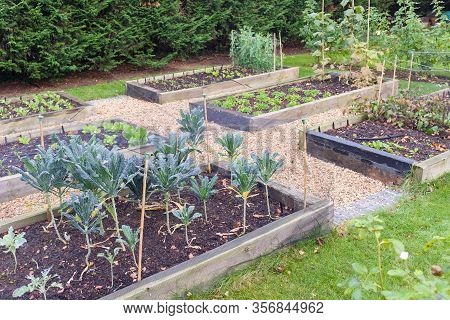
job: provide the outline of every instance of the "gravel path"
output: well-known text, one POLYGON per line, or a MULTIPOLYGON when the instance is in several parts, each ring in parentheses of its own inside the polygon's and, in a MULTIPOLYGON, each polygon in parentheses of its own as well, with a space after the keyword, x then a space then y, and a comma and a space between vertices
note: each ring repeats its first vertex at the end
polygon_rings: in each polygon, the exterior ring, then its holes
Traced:
MULTIPOLYGON (((384 189, 383 184, 360 174, 311 157, 307 156, 308 168, 307 173, 309 193, 322 198, 333 198, 336 208, 343 208, 356 201, 377 193, 384 189)), ((92 101, 92 103, 98 107, 96 112, 86 121, 93 121, 113 119, 120 119, 145 127, 151 132, 165 135, 178 128, 177 120, 179 116, 180 110, 188 111, 188 102, 184 101, 162 105, 146 102, 125 96, 120 96, 115 98, 92 101)), ((303 188, 303 161, 304 153, 298 150, 299 137, 298 132, 302 125, 300 120, 294 122, 259 132, 249 133, 243 133, 245 142, 243 154, 248 155, 252 152, 260 152, 264 149, 278 153, 285 158, 285 167, 274 179, 301 192, 303 188)), ((42 202, 37 194, 21 199, 0 204, 0 218, 37 210, 42 202)), ((232 131, 214 124, 210 124, 209 129, 211 156, 212 161, 217 160, 221 148, 214 142, 217 137, 227 131, 232 131)), ((310 117, 307 121, 308 126, 314 126, 343 116, 345 110, 335 110, 310 117)), ((198 161, 205 161, 200 156, 198 161)))

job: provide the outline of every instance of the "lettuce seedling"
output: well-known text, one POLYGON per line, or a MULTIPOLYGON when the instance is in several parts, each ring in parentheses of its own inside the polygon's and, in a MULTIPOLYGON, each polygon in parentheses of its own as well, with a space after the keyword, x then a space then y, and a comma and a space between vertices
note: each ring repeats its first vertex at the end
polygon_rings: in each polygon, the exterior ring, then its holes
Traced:
POLYGON ((114 285, 114 275, 113 268, 116 258, 119 253, 121 249, 122 248, 117 247, 116 249, 115 247, 112 253, 109 249, 105 249, 105 251, 97 254, 97 257, 101 257, 108 261, 110 265, 111 284, 110 288, 112 288, 114 285))
POLYGON ((139 228, 135 230, 133 230, 130 226, 124 225, 122 225, 122 231, 124 235, 124 239, 121 238, 116 240, 117 242, 126 246, 129 248, 132 254, 135 266, 138 267, 138 264, 136 259, 135 250, 136 246, 139 242, 139 228))
POLYGON ((185 238, 187 245, 187 247, 191 247, 191 244, 194 239, 189 240, 188 233, 188 227, 191 223, 191 222, 200 217, 202 216, 199 212, 194 213, 195 206, 187 206, 185 203, 183 206, 178 203, 176 203, 178 209, 174 209, 172 212, 174 216, 178 218, 182 223, 184 227, 185 233, 185 238))
POLYGON ((53 281, 52 280, 60 278, 57 274, 50 274, 51 268, 43 270, 40 277, 36 277, 33 275, 28 275, 26 278, 30 280, 29 284, 16 289, 12 295, 15 298, 22 297, 24 294, 29 293, 36 291, 43 296, 44 300, 48 299, 47 298, 47 292, 52 288, 64 289, 62 283, 58 281, 53 281))
POLYGON ((268 184, 272 178, 275 173, 282 167, 284 162, 283 159, 277 159, 279 155, 276 153, 271 154, 265 149, 260 158, 257 154, 252 154, 251 156, 256 165, 258 173, 258 178, 262 184, 264 184, 265 188, 267 209, 269 218, 272 218, 271 215, 269 197, 268 188, 268 184))
POLYGON ((247 202, 249 197, 252 190, 257 184, 258 172, 257 166, 253 163, 244 158, 241 158, 232 164, 232 188, 243 200, 243 234, 246 230, 246 216, 247 202))
POLYGON ((15 234, 14 230, 12 226, 11 225, 8 229, 8 233, 1 238, 0 239, 0 247, 5 247, 6 251, 5 249, 4 253, 12 252, 11 253, 13 256, 15 264, 14 271, 14 273, 16 273, 18 264, 16 254, 17 249, 27 242, 25 238, 25 233, 23 232, 19 234, 15 234))
POLYGON ((216 174, 215 176, 210 179, 206 176, 202 177, 199 177, 199 182, 193 177, 190 178, 191 184, 190 190, 203 202, 205 218, 206 222, 208 222, 207 208, 206 205, 207 200, 211 198, 215 194, 219 191, 213 188, 218 178, 216 174))
POLYGON ((146 129, 142 127, 136 127, 131 125, 125 124, 123 126, 123 131, 122 133, 124 138, 128 141, 128 145, 131 147, 136 146, 146 145, 148 142, 148 133, 146 129))
POLYGON ((101 129, 94 125, 90 124, 86 125, 85 125, 82 130, 82 133, 85 134, 95 135, 101 133, 101 129))
POLYGON ((71 199, 68 203, 68 207, 70 207, 72 212, 67 214, 68 222, 85 236, 87 251, 85 258, 86 267, 81 274, 80 278, 81 280, 83 275, 89 268, 89 258, 91 254, 91 247, 90 234, 96 233, 100 233, 101 229, 101 221, 105 218, 105 214, 101 210, 101 205, 97 197, 90 191, 84 192, 77 195, 71 195, 71 199))
POLYGON ((194 166, 191 157, 180 161, 181 156, 178 154, 168 154, 158 153, 149 163, 149 170, 153 178, 153 187, 163 193, 166 212, 166 226, 169 233, 172 233, 170 226, 169 208, 169 204, 171 200, 171 196, 170 193, 178 189, 181 182, 192 176, 198 175, 200 171, 200 168, 194 166))
POLYGON ((198 147, 203 141, 206 128, 205 120, 203 112, 201 109, 194 109, 189 113, 185 113, 181 110, 180 115, 181 113, 181 117, 178 121, 181 127, 180 131, 188 134, 188 144, 193 150, 198 151, 198 147))

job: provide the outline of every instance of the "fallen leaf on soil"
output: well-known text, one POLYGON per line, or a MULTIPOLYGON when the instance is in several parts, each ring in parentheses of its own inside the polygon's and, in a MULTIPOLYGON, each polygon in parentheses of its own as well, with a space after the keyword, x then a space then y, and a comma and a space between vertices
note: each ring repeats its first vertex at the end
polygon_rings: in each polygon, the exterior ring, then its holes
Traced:
POLYGON ((188 258, 190 259, 194 258, 194 254, 190 253, 189 252, 188 258))
POLYGON ((98 285, 94 287, 96 288, 94 289, 99 290, 103 288, 103 286, 102 285, 98 285))

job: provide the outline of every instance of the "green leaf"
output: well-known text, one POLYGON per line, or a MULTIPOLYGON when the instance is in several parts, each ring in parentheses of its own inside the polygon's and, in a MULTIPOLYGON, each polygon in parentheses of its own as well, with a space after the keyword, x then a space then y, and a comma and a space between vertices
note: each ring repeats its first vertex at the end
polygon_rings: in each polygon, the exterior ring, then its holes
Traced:
POLYGON ((394 277, 402 277, 402 278, 408 275, 409 272, 405 270, 401 269, 392 269, 387 272, 388 275, 394 277))
POLYGON ((366 268, 365 266, 361 264, 356 262, 357 263, 352 263, 352 267, 355 272, 359 274, 367 274, 368 272, 367 266, 366 268))

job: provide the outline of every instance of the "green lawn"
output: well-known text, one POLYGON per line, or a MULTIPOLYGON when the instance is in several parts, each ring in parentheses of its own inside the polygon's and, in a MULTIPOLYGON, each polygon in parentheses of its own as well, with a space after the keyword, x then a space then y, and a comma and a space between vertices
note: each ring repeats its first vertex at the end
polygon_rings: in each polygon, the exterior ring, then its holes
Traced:
MULTIPOLYGON (((347 298, 338 284, 352 275, 351 262, 361 262, 369 267, 376 266, 376 253, 373 238, 359 241, 354 231, 344 226, 325 237, 323 245, 319 246, 314 239, 278 251, 262 258, 222 279, 210 290, 206 292, 194 292, 191 297, 195 299, 335 299, 347 298)), ((450 201, 450 173, 444 177, 428 185, 415 186, 415 191, 406 196, 394 209, 381 211, 379 215, 385 222, 384 238, 394 238, 403 242, 411 256, 407 262, 410 268, 423 270, 428 274, 429 266, 443 263, 442 244, 427 252, 423 252, 423 246, 436 235, 447 236, 450 229, 449 205, 450 201)), ((402 263, 390 251, 383 254, 384 268, 389 268, 402 263)), ((388 287, 398 287, 400 283, 390 279, 386 280, 388 287)))
POLYGON ((300 77, 304 77, 314 75, 314 73, 312 67, 315 62, 316 59, 309 53, 301 53, 301 54, 286 56, 284 59, 284 63, 286 66, 293 67, 297 67, 301 68, 299 73, 300 77))
MULTIPOLYGON (((411 84, 410 90, 414 95, 418 96, 428 94, 445 88, 448 87, 442 84, 438 84, 426 82, 416 82, 412 81, 411 84)), ((400 90, 404 89, 406 90, 408 85, 408 81, 404 80, 400 80, 400 82, 399 86, 400 90)))
POLYGON ((100 83, 95 85, 81 86, 68 89, 66 91, 70 94, 84 101, 98 99, 108 98, 116 96, 125 94, 125 80, 116 80, 111 82, 100 83))

